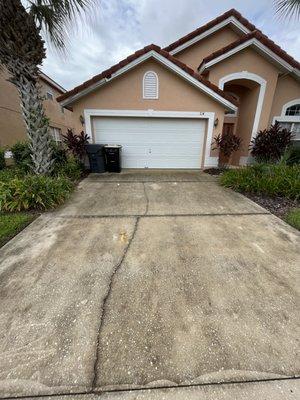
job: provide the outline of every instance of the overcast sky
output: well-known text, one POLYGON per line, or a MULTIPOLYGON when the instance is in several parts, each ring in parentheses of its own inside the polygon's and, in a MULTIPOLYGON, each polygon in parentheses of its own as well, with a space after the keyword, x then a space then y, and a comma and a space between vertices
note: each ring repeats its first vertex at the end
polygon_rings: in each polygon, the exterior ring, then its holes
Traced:
POLYGON ((154 43, 162 47, 174 41, 231 8, 235 8, 296 59, 300 60, 300 23, 295 21, 280 20, 275 14, 272 0, 122 0, 99 0, 99 6, 94 11, 88 23, 80 24, 81 28, 72 33, 70 42, 67 47, 67 54, 63 56, 49 49, 42 70, 64 87, 70 89, 126 57, 135 51, 149 44, 154 43))

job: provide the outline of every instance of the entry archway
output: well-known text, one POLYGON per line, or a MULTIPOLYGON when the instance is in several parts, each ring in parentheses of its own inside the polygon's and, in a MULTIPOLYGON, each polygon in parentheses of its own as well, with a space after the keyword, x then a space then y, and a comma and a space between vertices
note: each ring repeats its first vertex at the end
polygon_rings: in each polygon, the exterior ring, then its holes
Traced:
MULTIPOLYGON (((235 120, 229 121, 235 123, 235 131, 243 140, 243 149, 235 154, 232 160, 233 164, 247 164, 249 157, 248 150, 248 146, 251 141, 257 134, 266 90, 266 81, 261 77, 253 73, 242 71, 224 76, 219 82, 219 88, 228 93, 233 93, 240 98, 240 106, 235 120)), ((228 122, 225 115, 225 122, 228 122)))

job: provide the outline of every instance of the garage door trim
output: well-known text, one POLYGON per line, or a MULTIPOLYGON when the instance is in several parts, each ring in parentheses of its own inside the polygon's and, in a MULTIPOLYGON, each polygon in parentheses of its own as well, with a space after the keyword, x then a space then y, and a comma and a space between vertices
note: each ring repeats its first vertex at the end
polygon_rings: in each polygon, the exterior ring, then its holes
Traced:
POLYGON ((218 157, 211 157, 210 155, 212 138, 213 138, 213 129, 214 125, 215 113, 213 112, 193 112, 171 111, 138 110, 124 110, 102 109, 85 109, 84 112, 85 126, 86 134, 90 137, 90 141, 93 142, 94 138, 93 138, 91 118, 94 117, 127 117, 168 118, 203 119, 207 119, 207 128, 205 149, 204 158, 204 167, 210 167, 218 165, 218 157))

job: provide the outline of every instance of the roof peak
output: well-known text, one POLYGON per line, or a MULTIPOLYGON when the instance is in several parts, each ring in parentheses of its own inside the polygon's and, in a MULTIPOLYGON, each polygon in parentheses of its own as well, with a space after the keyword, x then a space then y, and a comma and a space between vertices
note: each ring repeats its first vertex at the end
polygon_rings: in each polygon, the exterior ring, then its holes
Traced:
POLYGON ((241 38, 236 40, 228 45, 212 53, 204 58, 199 66, 198 70, 206 64, 211 61, 233 49, 246 42, 252 39, 256 39, 288 63, 293 67, 300 70, 300 63, 291 56, 286 52, 279 46, 260 31, 258 30, 254 30, 249 33, 245 35, 241 38))
POLYGON ((215 85, 203 77, 198 73, 188 66, 174 57, 169 53, 158 46, 154 44, 150 44, 132 54, 117 64, 97 75, 86 81, 80 85, 65 93, 58 97, 57 101, 62 102, 71 97, 75 96, 89 88, 90 88, 97 83, 105 79, 110 79, 113 75, 124 67, 129 65, 134 61, 152 51, 153 51, 171 62, 176 66, 196 80, 223 98, 223 100, 226 100, 232 104, 237 105, 235 99, 230 96, 220 89, 215 85))
POLYGON ((164 48, 164 50, 169 51, 173 51, 178 47, 191 40, 202 33, 210 29, 229 18, 234 17, 251 32, 252 31, 256 30, 260 32, 260 30, 248 20, 238 11, 233 8, 206 23, 193 31, 182 37, 177 40, 164 48))

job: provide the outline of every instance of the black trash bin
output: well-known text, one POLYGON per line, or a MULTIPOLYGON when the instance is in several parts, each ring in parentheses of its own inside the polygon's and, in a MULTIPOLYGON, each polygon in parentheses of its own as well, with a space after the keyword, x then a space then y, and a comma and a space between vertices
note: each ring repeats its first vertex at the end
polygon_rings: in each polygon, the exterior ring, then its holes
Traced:
POLYGON ((94 173, 104 173, 106 170, 105 166, 105 162, 104 145, 100 144, 87 144, 86 147, 86 151, 89 158, 90 168, 91 172, 94 173))
POLYGON ((106 162, 106 167, 108 172, 113 172, 120 173, 121 171, 121 156, 122 146, 120 145, 106 145, 104 146, 105 150, 106 162))

